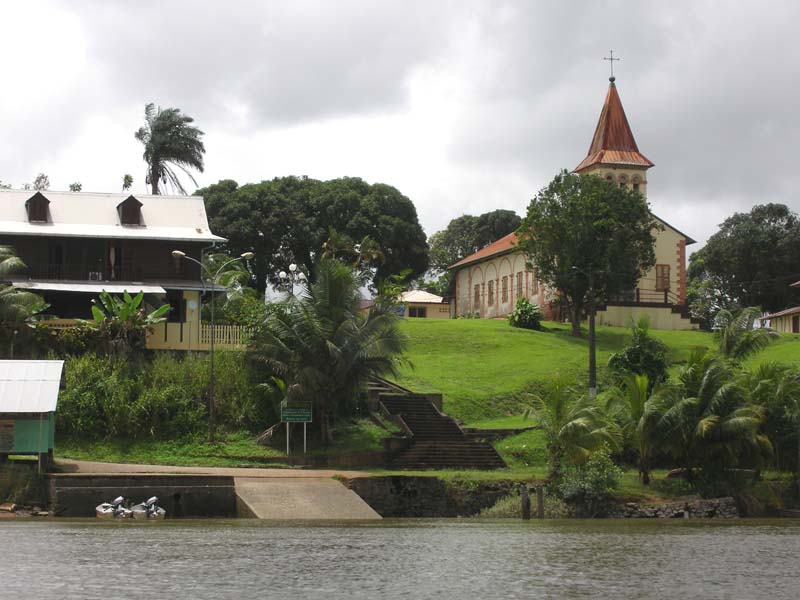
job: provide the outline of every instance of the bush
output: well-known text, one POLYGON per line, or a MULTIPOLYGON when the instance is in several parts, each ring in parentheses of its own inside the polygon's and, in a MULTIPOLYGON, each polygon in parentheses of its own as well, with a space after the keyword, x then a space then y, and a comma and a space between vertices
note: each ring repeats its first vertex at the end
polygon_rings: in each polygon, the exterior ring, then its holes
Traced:
POLYGON ((508 315, 509 323, 514 327, 536 330, 541 330, 541 324, 543 317, 540 307, 536 304, 531 303, 524 297, 518 298, 514 311, 508 315))
POLYGON ((649 391, 667 379, 667 349, 665 344, 659 340, 649 336, 649 321, 648 317, 642 317, 637 322, 631 321, 632 340, 625 348, 610 357, 608 364, 610 369, 619 376, 629 373, 640 375, 647 375, 649 391))
MULTIPOLYGON (((57 417, 58 433, 89 440, 115 438, 134 439, 167 437, 176 438, 202 434, 208 429, 207 413, 209 374, 209 355, 156 353, 152 360, 131 362, 96 356, 68 357, 66 361, 67 387, 60 395, 57 417)), ((218 351, 215 355, 215 399, 217 423, 221 429, 258 432, 275 419, 276 393, 258 385, 257 374, 249 364, 244 353, 218 351)))
POLYGON ((613 463, 608 447, 604 446, 593 454, 585 463, 568 467, 556 484, 556 490, 558 494, 575 512, 578 517, 593 517, 601 515, 610 501, 613 491, 618 488, 623 471, 613 463))

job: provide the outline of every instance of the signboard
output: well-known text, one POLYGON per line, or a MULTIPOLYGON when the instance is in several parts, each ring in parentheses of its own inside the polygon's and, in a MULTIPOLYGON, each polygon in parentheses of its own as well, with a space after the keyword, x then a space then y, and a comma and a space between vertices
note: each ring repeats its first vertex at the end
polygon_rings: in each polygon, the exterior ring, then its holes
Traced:
POLYGON ((293 403, 289 404, 285 401, 281 403, 281 421, 288 423, 301 423, 312 422, 312 416, 313 412, 311 403, 293 403))
POLYGON ((15 432, 15 420, 0 420, 0 452, 9 452, 14 450, 15 432))

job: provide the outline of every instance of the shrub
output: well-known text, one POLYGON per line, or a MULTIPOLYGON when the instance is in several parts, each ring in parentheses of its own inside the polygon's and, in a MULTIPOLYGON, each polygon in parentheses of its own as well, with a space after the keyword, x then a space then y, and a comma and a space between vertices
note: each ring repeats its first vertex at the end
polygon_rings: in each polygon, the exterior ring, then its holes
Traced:
MULTIPOLYGON (((207 428, 207 413, 209 374, 209 355, 184 355, 156 352, 152 360, 131 362, 96 356, 68 357, 66 361, 67 387, 60 395, 57 416, 57 429, 60 434, 79 436, 86 440, 116 438, 133 439, 167 437, 175 438, 204 434, 207 428)), ((258 432, 275 419, 277 399, 271 390, 258 385, 258 374, 248 362, 245 354, 237 352, 217 352, 215 356, 215 401, 218 425, 229 430, 258 432)))
POLYGON ((536 330, 541 330, 541 323, 543 316, 540 308, 537 304, 533 304, 523 297, 517 299, 515 310, 508 315, 509 323, 514 327, 536 330))
POLYGON ((623 471, 613 463, 608 447, 604 446, 594 453, 585 463, 568 467, 556 485, 556 490, 558 494, 575 512, 578 517, 595 517, 603 513, 611 498, 613 491, 618 488, 623 471))
POLYGON ((616 375, 621 376, 628 374, 647 375, 650 392, 658 384, 667 380, 667 349, 664 343, 649 335, 650 320, 645 316, 636 321, 631 320, 632 339, 626 347, 611 356, 608 363, 609 367, 616 375))

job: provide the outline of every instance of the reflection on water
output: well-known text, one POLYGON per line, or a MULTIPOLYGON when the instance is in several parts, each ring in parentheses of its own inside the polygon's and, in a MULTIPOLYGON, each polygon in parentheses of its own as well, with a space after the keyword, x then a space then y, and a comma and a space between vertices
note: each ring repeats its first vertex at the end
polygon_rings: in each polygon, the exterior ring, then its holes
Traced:
POLYGON ((249 520, 223 521, 140 523, 77 521, 17 521, 0 523, 0 597, 13 599, 214 598, 382 598, 531 598, 544 597, 679 598, 799 598, 800 521, 552 521, 538 522, 454 520, 442 521, 387 521, 358 524, 273 524, 249 520))

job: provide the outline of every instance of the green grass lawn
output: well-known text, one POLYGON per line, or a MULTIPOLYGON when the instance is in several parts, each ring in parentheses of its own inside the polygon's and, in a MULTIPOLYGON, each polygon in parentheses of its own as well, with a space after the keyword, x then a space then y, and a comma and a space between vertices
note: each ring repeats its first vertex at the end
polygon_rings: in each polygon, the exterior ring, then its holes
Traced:
MULTIPOLYGON (((542 383, 557 373, 579 377, 586 371, 588 362, 588 339, 572 338, 567 325, 545 322, 545 331, 534 331, 512 328, 503 320, 485 320, 473 319, 441 320, 408 319, 401 325, 410 342, 408 357, 411 364, 401 371, 397 382, 416 391, 443 392, 445 411, 471 425, 482 427, 503 427, 496 421, 505 417, 518 417, 530 401, 528 394, 539 389, 542 383), (496 424, 486 426, 487 420, 496 424)), ((670 349, 670 359, 674 362, 684 361, 693 346, 710 346, 714 343, 710 334, 696 331, 655 331, 654 335, 665 342, 670 349)), ((610 355, 623 347, 630 336, 626 328, 599 327, 597 331, 598 363, 602 373, 610 355)))

